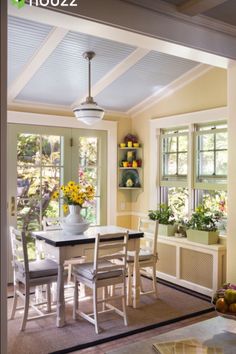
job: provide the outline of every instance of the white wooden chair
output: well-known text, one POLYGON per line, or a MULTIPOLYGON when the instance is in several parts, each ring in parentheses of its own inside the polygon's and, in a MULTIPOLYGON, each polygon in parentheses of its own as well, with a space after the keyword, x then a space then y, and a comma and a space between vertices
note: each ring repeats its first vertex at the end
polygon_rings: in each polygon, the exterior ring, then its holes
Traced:
POLYGON ((95 329, 96 333, 99 333, 98 318, 99 313, 113 310, 114 311, 124 318, 124 324, 127 325, 126 304, 126 260, 127 254, 128 232, 127 233, 105 234, 98 234, 96 238, 94 256, 94 262, 81 264, 77 266, 73 266, 73 273, 75 281, 73 316, 75 320, 78 316, 78 315, 95 325, 95 329), (86 314, 79 309, 78 294, 78 285, 81 283, 92 289, 93 303, 93 314, 86 314), (122 286, 122 292, 119 296, 113 293, 113 296, 108 295, 107 287, 109 287, 120 283, 122 286), (122 311, 109 303, 110 300, 120 299, 122 300, 122 311), (98 299, 98 288, 103 288, 103 295, 102 299, 98 299), (115 264, 113 260, 122 259, 121 264, 115 264), (102 311, 98 311, 98 304, 102 304, 102 311))
MULTIPOLYGON (((60 217, 54 218, 44 217, 42 222, 43 226, 43 231, 56 230, 60 230, 61 228, 60 223, 61 219, 60 217)), ((64 264, 68 271, 67 281, 68 285, 71 281, 72 269, 72 265, 76 265, 81 263, 84 262, 85 258, 86 257, 78 256, 80 257, 75 257, 65 261, 65 264, 64 264)))
MULTIPOLYGON (((157 298, 158 294, 156 276, 156 266, 158 258, 157 248, 158 228, 159 222, 155 221, 145 218, 140 218, 138 226, 139 231, 144 231, 144 237, 141 241, 141 245, 139 254, 138 259, 139 275, 142 274, 150 276, 150 273, 145 272, 145 268, 151 268, 152 274, 152 290, 145 291, 143 288, 140 275, 140 280, 141 290, 140 294, 152 294, 154 293, 157 298)), ((132 304, 132 279, 134 264, 134 254, 132 251, 128 251, 127 257, 128 279, 128 304, 132 304)))
POLYGON ((13 305, 10 319, 14 318, 16 310, 20 310, 24 309, 24 311, 21 328, 22 332, 26 326, 26 322, 51 315, 56 314, 56 312, 51 313, 51 299, 50 286, 53 282, 57 282, 58 264, 52 260, 48 259, 29 262, 28 257, 26 238, 25 233, 17 230, 10 226, 11 247, 12 246, 13 259, 12 263, 14 271, 14 294, 13 305), (30 287, 33 287, 46 284, 47 302, 32 304, 30 298, 30 287), (37 313, 37 316, 29 317, 28 313, 30 305, 37 313), (47 303, 47 313, 43 313, 38 307, 43 305, 47 303), (17 303, 18 297, 24 300, 24 306, 17 307, 17 303), (22 289, 22 285, 24 285, 24 289, 22 289))

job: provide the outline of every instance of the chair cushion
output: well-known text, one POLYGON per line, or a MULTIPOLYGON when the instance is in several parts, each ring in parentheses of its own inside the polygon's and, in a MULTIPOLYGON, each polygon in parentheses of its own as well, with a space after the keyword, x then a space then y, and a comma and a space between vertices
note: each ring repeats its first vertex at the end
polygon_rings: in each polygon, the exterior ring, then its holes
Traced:
MULTIPOLYGON (((146 261, 152 258, 153 256, 152 251, 149 249, 140 249, 139 256, 139 261, 146 261)), ((134 258, 135 252, 133 251, 128 251, 127 254, 127 262, 134 262, 134 258)))
MULTIPOLYGON (((88 263, 83 263, 73 267, 73 274, 75 275, 79 275, 90 280, 94 280, 95 278, 94 269, 94 265, 93 261, 88 263)), ((122 275, 122 270, 117 269, 119 270, 115 270, 100 272, 98 272, 96 278, 99 280, 111 278, 116 277, 122 275)), ((112 263, 108 261, 100 261, 98 266, 103 267, 114 266, 114 263, 112 263)))
POLYGON ((37 278, 44 277, 53 276, 57 275, 58 271, 58 264, 54 261, 50 259, 46 259, 44 260, 40 260, 34 261, 29 263, 29 268, 30 278, 37 278))
MULTIPOLYGON (((43 277, 56 276, 58 272, 58 264, 54 261, 50 259, 46 259, 44 260, 38 260, 30 262, 29 263, 29 278, 32 279, 39 278, 43 277)), ((17 261, 16 260, 17 269, 18 272, 23 274, 22 275, 23 277, 25 271, 23 262, 17 261)))

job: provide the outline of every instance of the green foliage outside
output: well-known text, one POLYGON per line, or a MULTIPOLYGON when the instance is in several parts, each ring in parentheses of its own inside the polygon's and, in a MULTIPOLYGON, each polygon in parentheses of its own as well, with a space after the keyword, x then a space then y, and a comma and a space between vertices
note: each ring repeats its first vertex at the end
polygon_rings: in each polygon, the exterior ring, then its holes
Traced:
POLYGON ((187 188, 177 187, 171 187, 169 188, 168 189, 168 204, 171 205, 172 210, 176 221, 180 221, 188 215, 188 190, 187 188))
MULTIPOLYGON (((51 198, 55 190, 59 189, 63 167, 61 159, 61 140, 60 136, 32 134, 18 134, 17 139, 17 228, 25 231, 27 235, 29 255, 30 259, 35 258, 35 252, 34 239, 31 239, 30 232, 41 229, 41 224, 43 216, 50 217, 58 217, 62 212, 61 208, 62 200, 54 201, 51 198)), ((86 180, 97 188, 97 151, 98 145, 97 138, 89 137, 79 137, 79 161, 80 169, 78 172, 78 181, 82 173, 86 180)), ((86 212, 86 219, 94 225, 96 222, 96 210, 97 204, 95 200, 91 205, 87 205, 86 212)))

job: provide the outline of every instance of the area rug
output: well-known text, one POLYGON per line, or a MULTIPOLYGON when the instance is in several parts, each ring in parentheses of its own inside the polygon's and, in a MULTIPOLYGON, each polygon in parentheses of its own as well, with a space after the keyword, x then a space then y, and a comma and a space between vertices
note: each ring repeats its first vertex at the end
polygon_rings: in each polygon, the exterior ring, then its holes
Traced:
MULTIPOLYGON (((206 313, 214 310, 209 298, 189 291, 185 292, 179 287, 173 286, 159 281, 158 287, 159 295, 157 300, 154 295, 145 295, 141 296, 141 303, 139 308, 135 309, 128 307, 128 327, 124 326, 122 318, 114 313, 100 314, 100 326, 103 330, 99 335, 95 334, 94 326, 85 320, 81 319, 74 321, 72 318, 72 300, 66 303, 66 318, 67 324, 62 328, 57 328, 55 324, 55 316, 28 322, 25 332, 20 332, 20 327, 22 314, 18 312, 15 319, 8 321, 8 354, 27 354, 68 353, 119 338, 179 321, 206 313)), ((81 308, 89 312, 92 308, 91 301, 86 300, 81 302, 81 308)), ((145 288, 151 285, 151 281, 144 278, 145 288)), ((8 302, 11 307, 12 299, 11 297, 8 302)))

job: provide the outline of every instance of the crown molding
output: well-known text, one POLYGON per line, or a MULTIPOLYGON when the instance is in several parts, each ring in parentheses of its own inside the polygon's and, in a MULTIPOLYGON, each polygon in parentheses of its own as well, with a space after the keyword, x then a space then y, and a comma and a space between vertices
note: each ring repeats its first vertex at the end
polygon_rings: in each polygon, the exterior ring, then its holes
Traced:
POLYGON ((34 113, 39 113, 54 114, 60 112, 60 115, 74 116, 69 106, 59 105, 47 104, 31 101, 13 100, 15 101, 12 101, 8 102, 8 110, 11 111, 28 111, 34 113))

